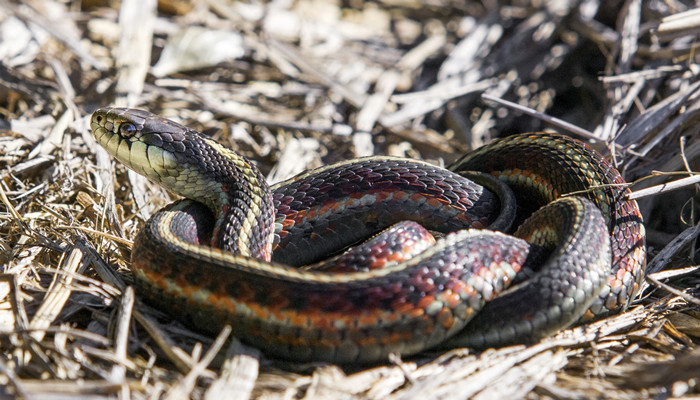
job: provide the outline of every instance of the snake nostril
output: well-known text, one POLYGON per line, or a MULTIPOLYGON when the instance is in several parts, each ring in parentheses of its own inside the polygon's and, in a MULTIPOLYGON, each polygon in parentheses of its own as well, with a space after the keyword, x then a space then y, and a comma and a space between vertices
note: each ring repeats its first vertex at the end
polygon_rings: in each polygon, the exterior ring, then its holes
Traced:
POLYGON ((99 123, 101 123, 103 119, 101 115, 97 115, 99 116, 96 116, 96 121, 99 123))

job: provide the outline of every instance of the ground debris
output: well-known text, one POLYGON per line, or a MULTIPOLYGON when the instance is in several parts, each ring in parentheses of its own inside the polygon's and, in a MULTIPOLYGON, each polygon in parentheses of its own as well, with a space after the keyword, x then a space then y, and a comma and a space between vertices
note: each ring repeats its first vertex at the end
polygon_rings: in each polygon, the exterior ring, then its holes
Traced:
POLYGON ((289 2, 177 1, 133 0, 115 1, 0 0, 0 265, 0 398, 222 398, 290 399, 637 398, 698 397, 698 275, 697 271, 699 127, 700 94, 697 9, 690 0, 564 1, 403 1, 347 2, 304 0, 289 2), (147 216, 174 199, 170 194, 116 163, 95 142, 87 125, 91 112, 109 104, 143 108, 191 126, 238 150, 257 164, 270 181, 279 182, 304 170, 365 155, 384 154, 425 159, 443 165, 496 137, 522 132, 557 129, 587 141, 614 161, 631 186, 644 215, 652 276, 628 312, 564 331, 537 344, 473 353, 465 349, 436 350, 370 367, 303 364, 274 360, 222 334, 216 339, 189 330, 135 299, 128 270, 131 243, 147 216))

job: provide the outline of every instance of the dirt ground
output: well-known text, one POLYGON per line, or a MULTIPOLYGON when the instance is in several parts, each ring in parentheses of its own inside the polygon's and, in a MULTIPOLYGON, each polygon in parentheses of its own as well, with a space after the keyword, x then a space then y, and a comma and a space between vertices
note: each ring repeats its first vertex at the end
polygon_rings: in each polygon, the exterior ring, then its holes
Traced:
POLYGON ((225 0, 163 1, 147 0, 21 1, 0 0, 0 264, 0 398, 54 399, 149 398, 321 399, 608 398, 700 398, 699 303, 697 292, 698 181, 700 86, 698 57, 699 4, 689 0, 602 0, 459 1, 427 0, 234 2, 225 0), (176 197, 120 165, 95 143, 87 124, 91 112, 104 105, 139 107, 170 118, 214 137, 254 161, 270 182, 278 182, 310 168, 362 156, 381 154, 423 159, 442 166, 499 136, 551 129, 588 142, 616 164, 640 205, 647 231, 647 278, 639 295, 627 312, 565 331, 532 346, 518 346, 476 353, 463 349, 433 351, 368 367, 303 364, 273 359, 243 344, 196 333, 140 302, 131 287, 130 252, 133 238, 149 216, 176 197))

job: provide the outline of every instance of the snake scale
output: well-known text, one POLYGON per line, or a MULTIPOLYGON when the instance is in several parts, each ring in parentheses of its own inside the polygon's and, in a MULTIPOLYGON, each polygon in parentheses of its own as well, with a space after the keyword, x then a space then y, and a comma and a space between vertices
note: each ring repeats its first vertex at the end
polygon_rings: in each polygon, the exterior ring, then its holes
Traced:
POLYGON ((644 226, 636 203, 624 197, 629 190, 614 166, 584 143, 561 135, 538 133, 508 136, 472 152, 445 169, 421 161, 379 156, 351 160, 312 170, 271 187, 251 161, 196 131, 140 109, 102 108, 92 114, 91 129, 98 142, 126 166, 184 197, 154 214, 136 237, 131 255, 136 290, 143 299, 200 330, 215 333, 228 323, 239 338, 275 356, 297 360, 318 360, 340 363, 384 361, 390 353, 409 355, 442 344, 480 348, 534 342, 578 321, 626 309, 637 290, 645 268, 644 226), (517 207, 496 189, 505 183, 511 190, 517 207), (507 230, 513 217, 520 224, 512 236, 493 229, 507 230), (425 230, 444 233, 437 241, 425 230), (344 250, 371 236, 367 243, 344 250), (406 248, 411 254, 404 257, 398 248, 406 248), (520 278, 527 271, 531 279, 520 278))

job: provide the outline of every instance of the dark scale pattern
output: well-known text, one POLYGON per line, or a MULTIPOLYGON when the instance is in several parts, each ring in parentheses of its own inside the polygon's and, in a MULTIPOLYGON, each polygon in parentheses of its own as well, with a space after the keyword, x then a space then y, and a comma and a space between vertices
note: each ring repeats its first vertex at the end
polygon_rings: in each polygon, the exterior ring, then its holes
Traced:
POLYGON ((187 253, 161 236, 157 228, 170 213, 176 212, 167 230, 180 233, 183 226, 192 226, 202 216, 202 207, 196 203, 181 202, 155 214, 135 240, 133 265, 139 294, 153 304, 199 329, 215 333, 225 324, 230 324, 241 339, 268 352, 282 357, 340 362, 363 362, 386 358, 390 352, 410 354, 439 343, 462 328, 482 305, 505 288, 527 256, 528 246, 523 240, 486 231, 479 233, 464 231, 449 235, 437 243, 430 254, 389 273, 336 275, 337 279, 325 280, 332 275, 309 272, 294 279, 286 266, 275 265, 273 270, 257 270, 257 261, 239 256, 231 265, 215 255, 187 253), (181 262, 184 257, 195 257, 191 262, 181 262), (504 262, 514 267, 504 269, 504 262), (203 296, 202 288, 209 293, 203 296))
POLYGON ((172 234, 181 238, 189 243, 207 246, 211 240, 211 234, 215 224, 214 214, 206 207, 200 203, 185 199, 171 203, 161 210, 163 211, 178 210, 183 208, 187 208, 187 213, 183 213, 178 224, 172 224, 172 234))
POLYGON ((540 134, 523 134, 500 139, 465 156, 449 167, 454 171, 474 170, 491 173, 505 181, 514 191, 519 205, 526 205, 530 212, 568 193, 583 191, 582 195, 595 203, 600 209, 606 221, 611 238, 612 257, 612 272, 599 300, 592 305, 589 317, 625 309, 634 296, 644 276, 645 258, 646 254, 644 229, 641 214, 635 201, 623 198, 630 192, 620 174, 607 160, 584 143, 560 135, 540 134))
POLYGON ((329 258, 303 268, 309 270, 339 273, 364 272, 386 268, 391 265, 395 265, 401 262, 409 260, 436 243, 432 234, 419 224, 412 221, 403 221, 386 229, 358 246, 349 249, 339 256, 329 258))
POLYGON ((611 273, 611 256, 609 235, 600 211, 591 201, 581 197, 567 197, 551 203, 537 211, 520 226, 515 235, 540 247, 552 249, 551 254, 541 267, 539 272, 523 284, 488 303, 463 331, 451 340, 450 345, 455 345, 481 348, 521 343, 533 343, 577 321, 598 297, 611 273))
POLYGON ((274 188, 273 195, 278 224, 283 228, 278 232, 279 240, 272 259, 282 263, 298 266, 318 261, 346 247, 375 234, 393 224, 406 220, 419 222, 428 229, 444 232, 449 232, 470 227, 487 227, 498 215, 499 200, 490 192, 460 175, 449 173, 443 169, 429 164, 409 160, 387 159, 371 157, 348 164, 331 165, 289 180, 274 188))
MULTIPOLYGON (((209 181, 218 183, 226 196, 222 197, 214 190, 198 192, 196 197, 189 193, 178 193, 186 197, 193 197, 207 204, 217 215, 217 223, 212 236, 212 246, 236 253, 240 253, 239 244, 240 228, 249 216, 250 205, 260 201, 260 209, 272 209, 270 190, 265 178, 257 168, 250 168, 253 164, 245 158, 227 149, 211 146, 211 141, 200 133, 168 120, 157 118, 145 119, 143 126, 145 143, 156 145, 172 153, 183 168, 197 171, 199 179, 203 182, 209 181), (259 192, 253 192, 255 187, 259 192)), ((274 216, 264 212, 260 212, 255 215, 255 222, 252 229, 248 234, 249 254, 254 257, 269 260, 274 216)))

